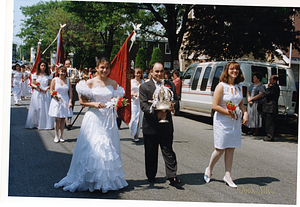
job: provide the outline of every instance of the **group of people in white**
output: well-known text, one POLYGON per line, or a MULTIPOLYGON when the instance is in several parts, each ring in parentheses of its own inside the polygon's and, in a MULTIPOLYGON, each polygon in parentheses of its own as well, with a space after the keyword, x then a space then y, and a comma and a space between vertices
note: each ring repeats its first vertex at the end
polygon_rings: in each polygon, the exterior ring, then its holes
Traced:
MULTIPOLYGON (((89 107, 83 118, 70 166, 68 173, 64 178, 54 185, 55 189, 62 186, 64 191, 88 191, 100 190, 104 193, 110 190, 117 190, 125 187, 129 184, 125 181, 125 174, 122 168, 121 157, 120 140, 116 118, 116 112, 114 107, 107 107, 107 103, 115 97, 123 97, 125 92, 116 82, 108 77, 111 71, 109 58, 101 57, 96 64, 96 71, 91 78, 78 81, 76 88, 80 103, 84 107, 89 107)), ((160 144, 166 166, 167 178, 172 186, 181 183, 176 174, 177 170, 177 163, 175 154, 172 148, 173 138, 173 126, 171 112, 149 111, 149 104, 156 86, 165 78, 162 64, 156 62, 150 70, 151 78, 144 83, 143 72, 140 68, 134 68, 134 75, 131 81, 131 107, 132 113, 129 125, 130 133, 133 141, 139 141, 139 132, 142 124, 145 147, 145 154, 146 174, 149 182, 154 183, 157 167, 158 146, 160 144), (169 119, 169 124, 159 124, 159 119, 169 119), (164 142, 165 136, 168 140, 164 142)), ((26 96, 32 91, 30 104, 26 122, 25 128, 50 129, 55 128, 54 143, 64 142, 63 135, 66 117, 72 117, 74 104, 72 100, 74 94, 69 76, 71 70, 62 65, 57 67, 55 78, 46 61, 41 61, 37 67, 36 73, 31 75, 31 85, 29 81, 29 75, 21 71, 16 64, 16 71, 12 71, 12 87, 15 103, 19 104, 20 95, 26 96), (27 87, 27 93, 23 95, 21 91, 23 80, 27 87)), ((247 125, 248 119, 248 114, 243 104, 241 83, 244 79, 238 63, 232 61, 226 65, 214 94, 212 106, 216 113, 214 117, 214 136, 215 150, 212 154, 209 164, 204 173, 205 182, 210 182, 213 167, 225 151, 225 175, 223 179, 230 187, 237 188, 231 177, 231 170, 234 149, 241 146, 241 124, 247 125), (233 111, 228 109, 227 105, 228 100, 237 108, 233 111)), ((176 96, 175 84, 171 83, 171 88, 176 96)), ((173 103, 170 108, 175 108, 173 103)))
POLYGON ((13 95, 14 99, 15 105, 19 105, 20 100, 24 100, 27 95, 28 97, 31 93, 30 80, 30 69, 27 67, 26 69, 24 65, 20 66, 21 65, 17 64, 12 67, 11 90, 11 95, 13 95))

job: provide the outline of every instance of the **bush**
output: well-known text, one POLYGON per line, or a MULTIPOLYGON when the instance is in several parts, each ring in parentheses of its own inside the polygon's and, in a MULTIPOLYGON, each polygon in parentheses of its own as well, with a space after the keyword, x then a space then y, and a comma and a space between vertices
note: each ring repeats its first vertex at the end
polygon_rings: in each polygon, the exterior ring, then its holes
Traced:
POLYGON ((149 68, 151 69, 154 63, 159 62, 159 63, 164 64, 163 61, 162 53, 161 52, 160 48, 155 48, 151 56, 151 59, 149 64, 149 68))
POLYGON ((135 61, 135 67, 138 67, 142 69, 143 70, 147 69, 146 68, 146 53, 144 49, 142 48, 140 48, 137 53, 135 61))

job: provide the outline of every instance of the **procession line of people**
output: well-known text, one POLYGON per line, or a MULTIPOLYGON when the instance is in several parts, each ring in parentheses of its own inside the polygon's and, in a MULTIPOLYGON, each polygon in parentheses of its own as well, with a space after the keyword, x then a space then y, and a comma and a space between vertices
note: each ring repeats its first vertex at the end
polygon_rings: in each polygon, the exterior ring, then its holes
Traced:
MULTIPOLYGON (((63 134, 66 119, 73 116, 73 108, 75 104, 74 94, 76 93, 82 107, 89 107, 83 119, 68 172, 59 182, 54 184, 55 188, 62 187, 66 191, 91 191, 100 190, 104 193, 110 190, 118 190, 127 186, 121 160, 120 138, 118 130, 116 107, 111 107, 111 102, 114 98, 123 97, 125 92, 116 82, 108 77, 111 70, 108 58, 102 57, 97 62, 95 71, 90 78, 80 81, 79 73, 70 67, 70 61, 66 60, 67 64, 59 66, 55 72, 48 68, 47 62, 42 61, 38 64, 36 73, 31 75, 32 81, 31 86, 33 90, 25 127, 41 129, 55 129, 54 143, 64 142, 63 134)), ((177 176, 177 158, 172 146, 174 129, 171 112, 174 111, 174 105, 178 99, 177 95, 178 79, 173 83, 169 75, 165 73, 163 65, 156 62, 150 70, 151 78, 145 82, 142 78, 142 71, 139 67, 134 69, 134 77, 131 81, 131 105, 132 113, 129 125, 130 134, 133 141, 139 141, 139 131, 142 124, 145 155, 145 168, 147 180, 151 183, 156 183, 155 179, 158 167, 158 150, 160 146, 165 165, 166 178, 173 186, 181 183, 177 176), (163 84, 168 86, 174 95, 174 100, 171 104, 171 110, 152 110, 153 92, 163 84), (166 120, 169 122, 161 124, 159 120, 166 120)), ((216 87, 213 98, 212 108, 215 112, 213 121, 214 139, 214 149, 204 173, 203 179, 208 184, 211 180, 212 172, 215 165, 224 153, 225 171, 223 179, 226 184, 233 188, 238 188, 231 176, 234 150, 241 146, 241 130, 243 124, 255 129, 260 126, 259 114, 252 111, 249 115, 244 105, 241 82, 245 80, 238 62, 228 62, 220 78, 220 82, 216 87), (254 119, 255 125, 247 122, 254 119)), ((257 108, 256 100, 263 97, 265 102, 269 100, 262 95, 264 90, 259 81, 260 77, 257 73, 254 78, 254 83, 248 91, 249 111, 253 107, 257 108)), ((12 84, 14 99, 18 100, 21 88, 18 84, 20 79, 29 77, 20 72, 20 68, 16 66, 16 71, 12 75, 13 79, 12 84)), ((269 86, 265 93, 273 95, 277 94, 276 77, 271 75, 269 86)), ((266 106, 262 110, 269 114, 271 120, 274 109, 268 111, 266 106)), ((271 130, 268 134, 270 140, 274 134, 271 130)), ((174 72, 175 79, 179 78, 179 72, 174 72)))

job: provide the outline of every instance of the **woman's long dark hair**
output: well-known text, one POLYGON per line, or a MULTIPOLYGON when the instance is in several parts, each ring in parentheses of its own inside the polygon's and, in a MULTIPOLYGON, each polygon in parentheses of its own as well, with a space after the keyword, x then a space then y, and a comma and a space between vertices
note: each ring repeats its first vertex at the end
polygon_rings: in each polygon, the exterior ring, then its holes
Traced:
POLYGON ((49 64, 45 61, 43 60, 39 62, 38 65, 36 74, 38 74, 36 75, 40 74, 41 71, 40 66, 42 63, 46 63, 44 64, 46 65, 45 72, 48 77, 50 75, 50 71, 48 65, 49 64))

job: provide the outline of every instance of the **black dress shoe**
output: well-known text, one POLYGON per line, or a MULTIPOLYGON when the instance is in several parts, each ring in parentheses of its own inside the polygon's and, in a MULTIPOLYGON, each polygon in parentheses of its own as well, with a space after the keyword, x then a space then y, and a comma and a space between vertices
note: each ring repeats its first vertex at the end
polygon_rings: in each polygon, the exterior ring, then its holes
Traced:
POLYGON ((266 137, 262 139, 264 140, 262 141, 274 141, 274 138, 266 137))
POLYGON ((181 183, 181 181, 176 177, 172 178, 167 179, 170 181, 170 185, 175 185, 181 183))
POLYGON ((148 178, 147 180, 151 183, 155 183, 155 178, 153 179, 148 178))
POLYGON ((71 130, 72 129, 72 125, 67 125, 66 128, 67 126, 67 130, 71 130))

